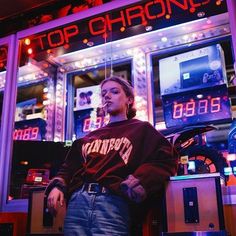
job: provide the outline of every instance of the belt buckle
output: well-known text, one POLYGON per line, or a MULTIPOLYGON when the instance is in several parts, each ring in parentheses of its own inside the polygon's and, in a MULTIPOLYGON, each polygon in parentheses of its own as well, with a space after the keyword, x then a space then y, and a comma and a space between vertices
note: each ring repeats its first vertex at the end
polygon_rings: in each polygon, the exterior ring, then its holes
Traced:
POLYGON ((100 191, 104 194, 107 193, 107 189, 104 187, 102 187, 102 191, 100 191))
POLYGON ((99 184, 95 183, 90 183, 89 185, 88 183, 88 188, 87 192, 91 194, 94 194, 98 192, 99 191, 96 191, 92 190, 92 186, 95 185, 96 186, 99 184))

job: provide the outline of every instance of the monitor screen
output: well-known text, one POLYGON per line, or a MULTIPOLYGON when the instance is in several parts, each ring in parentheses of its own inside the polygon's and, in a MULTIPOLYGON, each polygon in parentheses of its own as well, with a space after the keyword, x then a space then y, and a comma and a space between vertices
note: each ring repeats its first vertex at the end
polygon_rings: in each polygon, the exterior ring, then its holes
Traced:
POLYGON ((181 89, 190 88, 197 86, 201 86, 204 82, 204 76, 208 76, 206 75, 210 73, 209 63, 209 59, 208 56, 205 56, 197 58, 191 60, 185 61, 179 63, 180 69, 180 87, 181 89))
POLYGON ((217 44, 183 53, 161 59, 159 61, 159 71, 160 85, 161 95, 164 95, 176 93, 215 86, 226 83, 226 74, 224 56, 223 50, 219 44, 217 44))

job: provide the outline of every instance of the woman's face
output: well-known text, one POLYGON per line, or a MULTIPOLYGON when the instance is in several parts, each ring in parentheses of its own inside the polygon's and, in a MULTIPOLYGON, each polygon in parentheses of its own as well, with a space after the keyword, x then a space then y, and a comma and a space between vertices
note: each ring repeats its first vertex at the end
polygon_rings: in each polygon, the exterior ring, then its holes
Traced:
POLYGON ((124 115, 126 116, 127 108, 128 104, 130 99, 126 95, 122 87, 119 83, 113 81, 109 81, 105 83, 104 83, 101 89, 102 99, 102 104, 106 106, 105 107, 106 110, 111 116, 124 115))

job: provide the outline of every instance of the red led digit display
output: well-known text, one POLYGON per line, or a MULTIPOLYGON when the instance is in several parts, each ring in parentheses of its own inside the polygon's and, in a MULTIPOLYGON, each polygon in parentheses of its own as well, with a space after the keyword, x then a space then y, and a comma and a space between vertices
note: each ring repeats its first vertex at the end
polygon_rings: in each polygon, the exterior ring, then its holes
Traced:
POLYGON ((84 120, 83 128, 83 132, 87 132, 90 131, 90 125, 91 121, 90 123, 90 118, 88 118, 84 120))
POLYGON ((13 138, 15 140, 38 140, 39 131, 39 127, 28 127, 24 129, 17 129, 14 131, 13 138))
POLYGON ((217 98, 212 98, 211 101, 211 113, 215 113, 220 111, 221 108, 220 97, 215 97, 217 98))
POLYGON ((221 84, 223 85, 214 86, 206 88, 198 89, 190 91, 186 91, 181 93, 170 94, 162 96, 163 108, 165 121, 168 128, 171 127, 184 126, 194 124, 208 124, 226 122, 230 122, 232 118, 231 106, 230 101, 228 95, 228 89, 226 84, 221 84))
POLYGON ((180 104, 174 104, 173 117, 175 119, 181 118, 183 115, 183 103, 178 103, 180 104))
POLYGON ((185 112, 186 117, 189 117, 195 115, 195 102, 193 101, 189 101, 191 102, 187 102, 186 105, 186 114, 185 112))
POLYGON ((200 114, 198 115, 205 114, 208 112, 208 100, 204 99, 203 99, 199 101, 198 104, 198 112, 196 113, 200 114))
POLYGON ((88 118, 84 120, 83 128, 83 132, 88 132, 92 130, 100 128, 102 125, 102 117, 97 117, 95 122, 91 120, 93 119, 89 118, 88 118))
POLYGON ((191 101, 187 102, 178 103, 174 103, 173 110, 173 118, 176 119, 182 118, 185 117, 191 117, 197 115, 201 115, 209 113, 216 113, 221 111, 221 99, 220 97, 217 97, 213 98, 199 100, 195 100, 191 99, 191 101))

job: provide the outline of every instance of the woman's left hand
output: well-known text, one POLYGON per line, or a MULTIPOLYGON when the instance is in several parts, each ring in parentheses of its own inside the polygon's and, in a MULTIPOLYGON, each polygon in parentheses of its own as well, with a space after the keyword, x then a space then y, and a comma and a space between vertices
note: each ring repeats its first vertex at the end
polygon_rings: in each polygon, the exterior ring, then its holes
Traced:
POLYGON ((121 189, 124 193, 124 194, 128 196, 129 199, 137 203, 139 203, 145 200, 147 196, 146 192, 142 185, 141 185, 139 180, 132 175, 129 175, 126 180, 121 183, 121 189))

